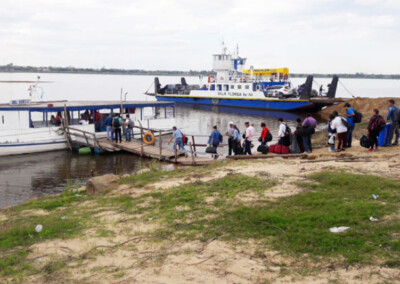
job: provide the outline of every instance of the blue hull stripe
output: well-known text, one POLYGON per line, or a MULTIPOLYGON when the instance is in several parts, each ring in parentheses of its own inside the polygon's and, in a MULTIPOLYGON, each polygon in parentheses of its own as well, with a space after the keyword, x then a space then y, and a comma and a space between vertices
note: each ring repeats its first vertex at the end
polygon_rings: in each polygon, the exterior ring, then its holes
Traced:
POLYGON ((51 142, 35 143, 18 144, 0 144, 0 147, 10 147, 27 146, 36 146, 40 145, 57 144, 66 143, 65 141, 61 141, 59 142, 51 142))
POLYGON ((156 96, 157 100, 168 101, 173 101, 181 103, 201 104, 206 105, 224 106, 235 107, 250 108, 261 109, 290 111, 309 108, 313 107, 315 105, 309 101, 283 100, 253 100, 231 99, 225 99, 203 98, 182 97, 162 96, 156 96))

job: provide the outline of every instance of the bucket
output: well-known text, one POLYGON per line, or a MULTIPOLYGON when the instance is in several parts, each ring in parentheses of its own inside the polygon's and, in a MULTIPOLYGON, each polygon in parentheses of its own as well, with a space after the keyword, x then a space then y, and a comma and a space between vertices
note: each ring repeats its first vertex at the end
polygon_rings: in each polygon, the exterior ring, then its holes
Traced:
POLYGON ((381 131, 378 137, 378 146, 386 146, 386 145, 388 142, 390 132, 391 124, 392 123, 387 123, 385 128, 381 131))

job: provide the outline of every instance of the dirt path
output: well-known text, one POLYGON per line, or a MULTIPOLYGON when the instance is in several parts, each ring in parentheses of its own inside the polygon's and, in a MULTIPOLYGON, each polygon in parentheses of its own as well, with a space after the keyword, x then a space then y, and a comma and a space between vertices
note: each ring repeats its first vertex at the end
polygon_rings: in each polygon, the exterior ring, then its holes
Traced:
MULTIPOLYGON (((380 267, 358 267, 336 268, 334 264, 318 263, 305 263, 283 256, 280 252, 268 250, 259 250, 256 242, 250 240, 242 243, 230 243, 212 239, 205 242, 195 241, 187 242, 153 238, 149 237, 152 231, 162 225, 150 219, 146 222, 130 218, 122 212, 106 211, 99 214, 101 229, 114 232, 111 236, 99 236, 99 229, 90 229, 80 238, 64 240, 50 240, 31 246, 32 252, 28 257, 40 266, 51 260, 63 259, 68 264, 63 269, 49 277, 35 275, 27 279, 28 282, 38 282, 61 283, 65 282, 90 283, 271 283, 375 283, 400 281, 400 270, 380 267), (145 232, 147 237, 141 237, 145 232)), ((285 160, 280 158, 263 160, 229 162, 207 175, 199 175, 193 174, 188 176, 155 183, 139 188, 123 185, 108 194, 140 196, 152 190, 165 190, 169 188, 198 181, 207 181, 238 173, 250 176, 265 177, 277 180, 276 185, 264 193, 264 199, 275 200, 280 197, 297 194, 303 190, 294 183, 303 180, 310 174, 324 170, 345 170, 355 173, 371 174, 389 177, 400 177, 400 148, 386 148, 374 153, 368 153, 365 149, 356 146, 343 153, 328 153, 326 149, 318 149, 306 159, 285 160), (358 161, 348 159, 354 157, 364 157, 358 161), (343 160, 331 160, 339 157, 343 160)), ((261 197, 250 192, 243 192, 238 198, 245 202, 255 202, 261 197)))

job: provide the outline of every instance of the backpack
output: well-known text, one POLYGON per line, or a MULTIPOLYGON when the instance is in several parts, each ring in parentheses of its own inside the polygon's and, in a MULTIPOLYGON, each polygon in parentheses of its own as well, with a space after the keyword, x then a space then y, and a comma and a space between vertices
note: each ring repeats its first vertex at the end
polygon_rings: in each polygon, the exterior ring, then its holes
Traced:
POLYGON ((362 113, 358 112, 359 111, 354 110, 354 114, 355 114, 353 118, 354 123, 361 123, 362 121, 363 116, 362 113))
POLYGON ((291 130, 289 126, 285 123, 286 128, 285 132, 285 136, 291 135, 291 130))
POLYGON ((268 142, 272 141, 273 137, 270 131, 268 131, 265 138, 265 141, 268 142))
POLYGON ((129 119, 128 123, 128 127, 132 129, 134 128, 134 121, 130 119, 129 119))
POLYGON ((118 117, 114 118, 113 124, 114 128, 120 128, 121 127, 120 122, 118 117))
POLYGON ((370 148, 371 144, 371 140, 370 137, 369 137, 365 135, 363 135, 360 140, 360 144, 361 146, 366 148, 370 148))
POLYGON ((380 132, 386 127, 386 123, 382 116, 378 116, 374 122, 371 126, 371 130, 375 130, 379 132, 380 132))
POLYGON ((348 127, 349 129, 350 125, 347 121, 347 120, 342 117, 341 118, 342 122, 347 129, 348 127))
POLYGON ((182 140, 184 145, 187 145, 188 141, 188 140, 187 136, 184 136, 183 134, 182 140))

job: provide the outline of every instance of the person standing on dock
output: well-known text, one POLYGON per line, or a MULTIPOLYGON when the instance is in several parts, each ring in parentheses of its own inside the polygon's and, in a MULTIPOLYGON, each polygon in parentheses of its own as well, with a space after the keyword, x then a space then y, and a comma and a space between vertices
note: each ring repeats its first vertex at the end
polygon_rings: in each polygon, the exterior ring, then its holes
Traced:
POLYGON ((261 123, 262 130, 259 141, 261 142, 261 145, 267 145, 267 134, 269 133, 269 129, 268 128, 264 122, 261 123))
POLYGON ((355 112, 354 110, 349 103, 347 103, 343 106, 346 108, 346 119, 349 125, 348 129, 347 130, 347 139, 345 147, 347 148, 351 148, 352 146, 352 141, 353 135, 352 135, 355 128, 355 124, 354 120, 355 112))
POLYGON ((115 115, 113 120, 112 127, 113 125, 113 130, 115 134, 115 143, 118 143, 118 138, 119 140, 119 142, 122 143, 121 130, 122 119, 121 119, 119 115, 115 115))
POLYGON ((129 115, 126 115, 125 126, 125 138, 127 142, 129 142, 131 141, 131 137, 133 137, 133 134, 134 122, 130 117, 129 115))
MULTIPOLYGON (((217 148, 222 141, 223 139, 221 134, 218 130, 216 125, 214 126, 213 127, 213 133, 212 131, 210 138, 209 136, 208 144, 209 144, 217 149, 217 148)), ((214 159, 218 159, 218 156, 216 152, 215 151, 214 159)))
POLYGON ((306 132, 305 130, 305 135, 301 138, 303 138, 303 143, 305 150, 305 152, 310 153, 312 153, 312 144, 311 137, 312 139, 312 134, 315 133, 315 129, 317 126, 317 121, 312 117, 310 113, 308 113, 306 119, 305 118, 302 124, 304 128, 308 128, 306 132))
POLYGON ((386 146, 394 146, 398 145, 399 139, 399 129, 400 111, 398 107, 395 103, 393 99, 388 100, 389 111, 387 117, 387 121, 391 120, 391 125, 390 129, 389 138, 386 146), (392 145, 392 140, 395 133, 395 141, 392 145))
POLYGON ((319 96, 323 96, 323 92, 324 88, 323 90, 323 85, 321 85, 319 89, 319 96))
POLYGON ((242 155, 243 153, 243 148, 241 146, 241 137, 240 132, 236 125, 233 125, 234 131, 233 136, 233 140, 234 146, 233 150, 236 156, 237 155, 242 155))
POLYGON ((106 118, 104 122, 104 123, 106 127, 107 134, 107 138, 109 141, 113 141, 114 139, 114 135, 112 126, 113 120, 113 118, 111 114, 109 114, 106 118))
POLYGON ((226 131, 225 135, 228 136, 228 155, 230 156, 232 155, 232 151, 234 151, 234 145, 236 142, 234 140, 234 132, 235 130, 233 122, 229 122, 229 126, 227 132, 226 131))
POLYGON ((183 134, 181 130, 177 129, 177 128, 175 125, 173 128, 173 133, 171 138, 169 142, 168 141, 168 146, 174 139, 174 148, 173 146, 174 152, 177 148, 178 145, 180 149, 180 150, 185 151, 183 140, 183 134))
POLYGON ((255 131, 253 126, 251 126, 249 122, 246 122, 245 125, 246 129, 245 134, 245 150, 244 155, 249 154, 247 155, 252 155, 251 150, 251 145, 254 135, 255 131))

